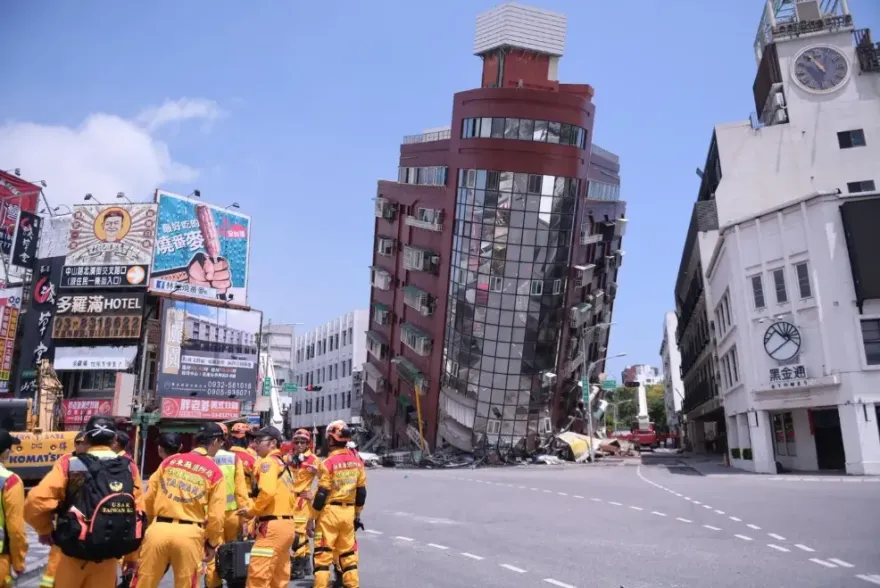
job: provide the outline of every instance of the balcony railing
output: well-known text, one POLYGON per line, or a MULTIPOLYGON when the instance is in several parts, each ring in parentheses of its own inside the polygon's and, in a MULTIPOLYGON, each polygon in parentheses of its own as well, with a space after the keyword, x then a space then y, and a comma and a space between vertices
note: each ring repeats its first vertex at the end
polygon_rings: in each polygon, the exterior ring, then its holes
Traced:
POLYGON ((693 386, 685 386, 685 394, 682 405, 683 412, 689 412, 717 395, 717 387, 713 380, 705 380, 693 386))
POLYGON ((432 314, 433 310, 433 302, 429 294, 413 286, 406 286, 403 288, 404 296, 404 303, 425 316, 432 314))
POLYGON ((405 225, 423 229, 438 232, 442 231, 442 222, 438 221, 425 221, 412 216, 405 216, 404 219, 405 225))
POLYGON ((579 328, 586 322, 589 317, 589 313, 592 307, 592 305, 588 303, 582 303, 575 306, 571 307, 570 312, 569 324, 570 328, 579 328))
POLYGON ((574 287, 582 287, 591 282, 593 277, 596 266, 593 264, 574 265, 575 273, 575 278, 574 287))
POLYGON ((443 140, 451 138, 451 128, 438 131, 430 132, 413 135, 404 136, 403 140, 403 144, 414 144, 430 142, 443 140))
POLYGON ((419 371, 417 367, 404 357, 398 356, 391 360, 395 366, 398 377, 405 381, 418 391, 420 395, 425 395, 428 387, 428 379, 419 371))
POLYGON ((861 29, 853 32, 856 48, 856 52, 862 73, 876 73, 880 72, 880 43, 873 43, 869 29, 861 29))

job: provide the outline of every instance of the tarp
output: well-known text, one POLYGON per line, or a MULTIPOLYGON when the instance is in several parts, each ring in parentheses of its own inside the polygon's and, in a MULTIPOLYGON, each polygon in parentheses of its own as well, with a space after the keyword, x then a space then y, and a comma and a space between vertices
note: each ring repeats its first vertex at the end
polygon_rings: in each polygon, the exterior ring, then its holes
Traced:
POLYGON ((570 447, 572 451, 575 461, 578 461, 580 457, 588 453, 590 449, 590 439, 588 436, 570 432, 560 433, 556 438, 570 447))

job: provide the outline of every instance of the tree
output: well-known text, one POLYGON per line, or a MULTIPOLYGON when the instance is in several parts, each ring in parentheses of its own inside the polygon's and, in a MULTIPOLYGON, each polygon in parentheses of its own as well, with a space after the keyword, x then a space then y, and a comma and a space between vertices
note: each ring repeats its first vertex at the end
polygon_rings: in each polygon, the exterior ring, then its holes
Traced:
POLYGON ((646 388, 648 407, 649 420, 654 423, 655 429, 659 432, 666 432, 668 428, 667 422, 665 398, 665 384, 660 383, 650 386, 646 388))

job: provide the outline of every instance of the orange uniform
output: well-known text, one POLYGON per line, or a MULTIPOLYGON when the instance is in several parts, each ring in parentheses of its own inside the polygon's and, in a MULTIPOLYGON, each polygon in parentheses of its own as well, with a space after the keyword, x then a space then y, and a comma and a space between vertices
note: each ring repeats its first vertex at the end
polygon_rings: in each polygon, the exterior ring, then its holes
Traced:
POLYGON ((5 531, 5 536, 0 541, 0 585, 4 588, 12 585, 12 572, 19 574, 25 570, 25 558, 27 554, 28 548, 23 512, 25 499, 23 482, 18 475, 11 472, 0 464, 0 489, 2 489, 2 508, 0 508, 0 518, 5 531))

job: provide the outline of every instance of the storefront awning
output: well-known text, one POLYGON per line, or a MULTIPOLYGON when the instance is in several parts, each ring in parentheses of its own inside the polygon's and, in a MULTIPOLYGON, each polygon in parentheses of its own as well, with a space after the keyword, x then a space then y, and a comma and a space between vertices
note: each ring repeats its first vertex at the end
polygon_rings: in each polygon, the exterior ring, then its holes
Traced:
POLYGON ((101 346, 97 347, 56 347, 55 353, 54 370, 59 371, 73 371, 102 370, 121 371, 130 369, 133 365, 137 352, 137 346, 101 346))

